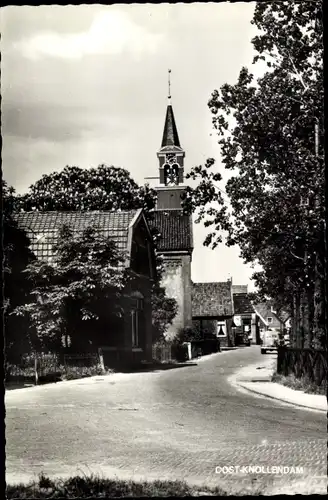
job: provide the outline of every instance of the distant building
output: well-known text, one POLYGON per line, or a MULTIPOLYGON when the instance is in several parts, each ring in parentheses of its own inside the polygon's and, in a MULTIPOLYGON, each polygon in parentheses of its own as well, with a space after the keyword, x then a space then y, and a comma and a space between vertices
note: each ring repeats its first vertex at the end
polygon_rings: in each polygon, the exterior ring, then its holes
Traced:
POLYGON ((233 316, 234 312, 232 294, 231 281, 223 282, 192 283, 192 316, 194 324, 199 324, 200 331, 204 333, 205 329, 210 330, 211 333, 215 333, 220 340, 220 344, 225 347, 230 346, 235 346, 235 339, 233 327, 233 316))
POLYGON ((267 302, 261 303, 254 305, 255 311, 259 318, 260 331, 275 330, 283 334, 284 329, 288 329, 290 325, 290 315, 281 309, 280 310, 276 309, 272 300, 267 302))
POLYGON ((259 335, 258 320, 253 306, 249 298, 247 291, 247 285, 233 285, 232 288, 233 292, 234 314, 234 318, 236 342, 237 345, 252 343, 253 344, 259 344, 260 340, 259 335))

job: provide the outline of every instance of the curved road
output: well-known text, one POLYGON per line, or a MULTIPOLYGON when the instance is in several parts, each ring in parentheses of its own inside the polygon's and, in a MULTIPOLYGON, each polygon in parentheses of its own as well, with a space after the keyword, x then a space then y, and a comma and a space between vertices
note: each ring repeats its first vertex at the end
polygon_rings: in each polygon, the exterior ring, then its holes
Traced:
POLYGON ((258 346, 237 350, 220 353, 189 366, 155 372, 111 375, 94 380, 75 381, 6 392, 6 479, 8 483, 28 480, 41 471, 52 476, 65 476, 91 472, 109 476, 136 478, 183 479, 195 483, 221 485, 229 491, 258 487, 267 493, 288 492, 325 492, 327 464, 326 451, 326 415, 286 406, 272 400, 257 397, 240 391, 227 382, 227 377, 242 367, 261 360, 258 346), (303 467, 303 473, 279 475, 269 474, 232 474, 216 473, 216 466, 274 466, 303 467))

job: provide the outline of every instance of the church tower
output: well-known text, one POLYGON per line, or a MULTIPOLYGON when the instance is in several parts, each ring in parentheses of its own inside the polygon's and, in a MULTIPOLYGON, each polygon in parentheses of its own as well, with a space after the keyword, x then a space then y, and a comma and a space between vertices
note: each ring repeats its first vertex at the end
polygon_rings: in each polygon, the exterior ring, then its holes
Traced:
POLYGON ((184 179, 184 161, 185 153, 180 143, 173 110, 171 102, 170 87, 170 79, 169 82, 169 90, 168 101, 161 147, 157 154, 159 161, 159 172, 160 186, 156 187, 157 195, 157 210, 181 209, 181 195, 185 188, 183 185, 184 179))
POLYGON ((162 283, 165 288, 167 296, 176 299, 178 306, 178 312, 173 322, 169 327, 166 334, 166 339, 173 339, 180 329, 192 325, 191 282, 191 264, 193 244, 192 217, 183 213, 181 206, 181 195, 185 188, 184 181, 184 164, 185 152, 181 147, 171 101, 170 88, 170 70, 169 73, 169 94, 161 146, 157 154, 159 162, 159 186, 155 188, 157 192, 157 207, 153 214, 153 219, 149 224, 156 227, 159 232, 160 236, 157 246, 158 253, 162 255, 165 272, 162 283))

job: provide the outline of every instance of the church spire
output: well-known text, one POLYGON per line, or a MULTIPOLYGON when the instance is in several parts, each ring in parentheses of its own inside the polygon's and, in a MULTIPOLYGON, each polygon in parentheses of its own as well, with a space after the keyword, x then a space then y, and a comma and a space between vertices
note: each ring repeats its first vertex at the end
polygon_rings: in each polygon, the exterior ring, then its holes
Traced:
POLYGON ((180 147, 180 143, 179 139, 176 125, 172 106, 171 101, 171 81, 170 77, 171 75, 171 71, 169 68, 168 73, 168 103, 166 115, 164 128, 162 142, 161 147, 172 146, 176 146, 180 147))

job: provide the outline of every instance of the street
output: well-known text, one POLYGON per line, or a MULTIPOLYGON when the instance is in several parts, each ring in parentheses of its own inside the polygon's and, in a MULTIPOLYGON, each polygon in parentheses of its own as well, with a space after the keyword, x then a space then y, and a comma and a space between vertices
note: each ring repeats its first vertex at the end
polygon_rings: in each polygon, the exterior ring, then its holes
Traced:
POLYGON ((260 347, 253 346, 221 353, 187 366, 163 371, 106 376, 90 382, 85 380, 6 392, 6 482, 28 481, 41 471, 50 476, 63 476, 94 473, 125 478, 168 479, 184 479, 193 483, 213 485, 228 485, 232 488, 257 484, 271 492, 302 482, 314 492, 320 492, 325 482, 327 462, 326 457, 326 415, 283 405, 276 401, 256 397, 231 386, 226 379, 239 368, 261 360, 260 347), (303 474, 261 474, 236 475, 215 473, 216 466, 303 466, 303 474))

